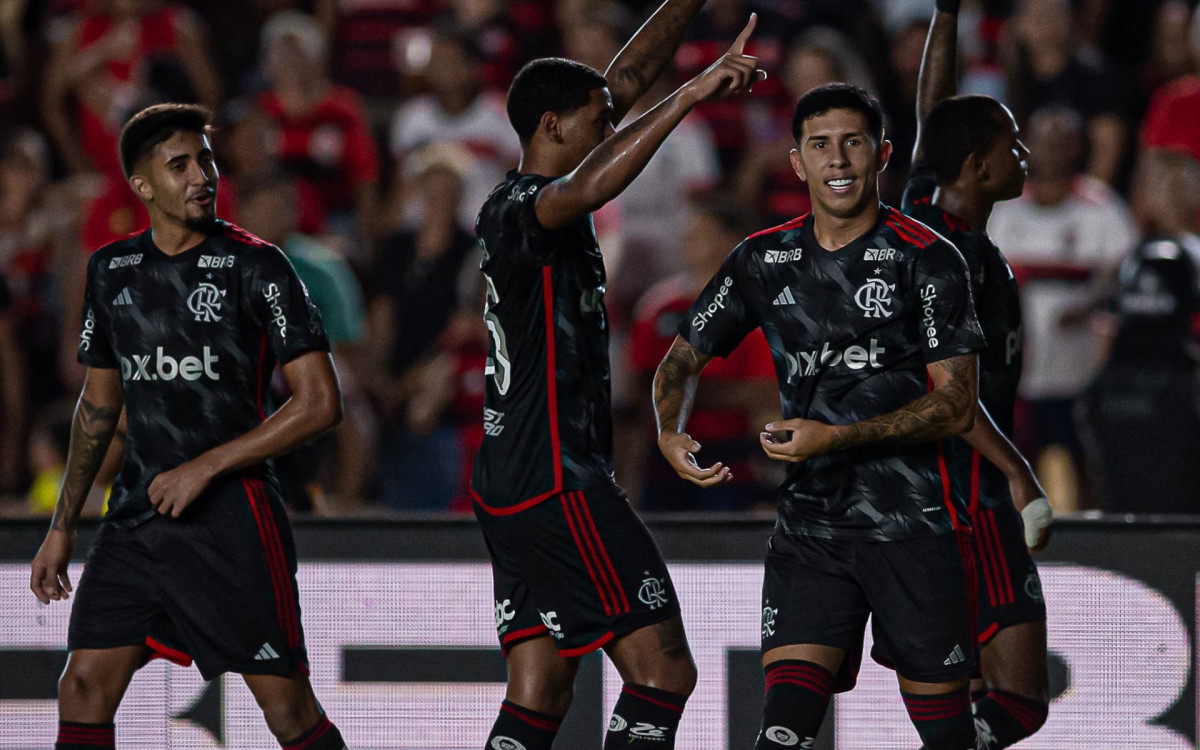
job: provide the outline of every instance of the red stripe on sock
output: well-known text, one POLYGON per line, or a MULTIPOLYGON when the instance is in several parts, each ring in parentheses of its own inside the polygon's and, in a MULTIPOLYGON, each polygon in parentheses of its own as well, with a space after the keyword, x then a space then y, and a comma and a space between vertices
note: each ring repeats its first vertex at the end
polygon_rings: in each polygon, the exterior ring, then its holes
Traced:
POLYGON ((624 613, 630 612, 630 605, 611 560, 602 541, 587 504, 586 497, 580 491, 577 496, 593 535, 600 553, 612 578, 613 585, 620 597, 624 613))
POLYGON ((628 694, 640 700, 682 714, 684 706, 681 704, 674 704, 648 696, 635 690, 628 685, 624 685, 622 689, 622 693, 628 694))
POLYGON ((303 750, 310 747, 319 741, 333 726, 326 716, 322 716, 316 725, 305 735, 303 739, 293 744, 283 744, 283 750, 303 750))
POLYGON ((830 693, 827 685, 823 685, 812 680, 797 676, 782 676, 778 677, 768 677, 766 681, 766 687, 768 690, 773 687, 780 684, 792 684, 806 689, 813 693, 827 697, 830 693))
POLYGON ((510 714, 523 722, 543 731, 558 733, 560 724, 552 722, 528 715, 507 703, 501 704, 501 710, 510 714))
POLYGON ((1011 715, 1027 730, 1031 733, 1037 730, 1043 722, 1045 717, 1036 713, 1028 707, 1021 704, 1004 694, 992 691, 987 694, 987 699, 991 700, 1011 715))
POLYGON ((598 595, 606 616, 612 616, 612 611, 604 590, 594 570, 587 552, 574 522, 569 501, 570 492, 560 497, 568 527, 573 537, 589 576, 596 587, 598 595))

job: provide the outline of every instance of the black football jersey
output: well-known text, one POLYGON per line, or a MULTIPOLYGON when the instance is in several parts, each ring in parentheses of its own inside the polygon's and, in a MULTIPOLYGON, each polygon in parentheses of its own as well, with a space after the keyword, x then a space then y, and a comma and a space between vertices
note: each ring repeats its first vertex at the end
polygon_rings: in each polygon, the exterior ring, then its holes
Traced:
POLYGON ((481 268, 486 282, 485 322, 491 339, 486 368, 484 438, 475 463, 472 484, 476 502, 490 512, 511 513, 531 506, 561 491, 612 484, 609 335, 604 298, 606 275, 590 215, 563 229, 550 232, 539 225, 534 208, 537 192, 554 178, 513 172, 489 195, 477 219, 476 230, 482 252, 481 268))
POLYGON ((149 230, 98 249, 89 260, 78 359, 87 367, 120 369, 128 427, 124 460, 113 487, 106 520, 136 522, 154 515, 146 490, 154 477, 255 428, 267 415, 272 368, 311 350, 330 351, 318 310, 282 251, 233 225, 218 221, 209 237, 195 247, 171 257, 155 247, 149 230))
MULTIPOLYGON (((960 250, 966 262, 978 318, 987 341, 987 348, 979 354, 979 397, 1001 432, 1012 440, 1016 401, 1022 366, 1022 321, 1018 286, 1012 270, 1004 256, 985 231, 974 231, 960 218, 933 204, 936 183, 934 173, 925 161, 919 160, 913 165, 903 198, 903 212, 927 225, 947 238, 960 250)), ((964 482, 973 504, 989 507, 1011 502, 1007 479, 999 469, 979 456, 964 439, 954 438, 947 446, 955 479, 964 482)))
MULTIPOLYGON (((879 223, 862 237, 833 252, 816 243, 811 214, 752 236, 736 247, 695 303, 678 333, 697 349, 713 356, 726 356, 752 329, 761 326, 772 349, 784 418, 803 418, 833 424, 846 424, 894 411, 925 395, 930 387, 926 364, 983 349, 984 340, 974 312, 962 257, 948 241, 894 209, 881 205, 879 223)), ((780 524, 785 532, 823 537, 895 540, 948 532, 964 522, 965 500, 950 484, 940 442, 911 445, 869 445, 816 457, 789 466, 789 475, 779 490, 780 524)))

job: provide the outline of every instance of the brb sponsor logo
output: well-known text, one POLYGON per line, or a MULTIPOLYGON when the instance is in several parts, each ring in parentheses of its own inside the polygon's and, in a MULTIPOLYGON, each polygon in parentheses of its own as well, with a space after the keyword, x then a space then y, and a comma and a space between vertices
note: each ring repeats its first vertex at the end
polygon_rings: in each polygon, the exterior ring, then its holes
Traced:
POLYGON ((219 314, 226 291, 218 289, 214 284, 203 282, 190 294, 187 300, 188 309, 193 313, 197 322, 217 322, 223 318, 219 314))
POLYGON ((281 339, 286 339, 287 319, 280 302, 281 291, 276 283, 270 283, 263 292, 268 307, 271 323, 276 326, 281 339))
POLYGON ((122 379, 126 381, 172 381, 178 378, 188 381, 195 381, 205 377, 215 381, 220 379, 216 369, 219 357, 204 345, 201 357, 187 356, 178 359, 165 354, 162 347, 158 347, 154 355, 133 355, 120 358, 122 379))
POLYGON ((868 318, 884 318, 889 317, 894 313, 889 307, 892 302, 891 294, 895 288, 894 284, 888 284, 880 278, 872 278, 863 284, 855 293, 855 302, 864 312, 864 316, 868 318))
POLYGON ((927 284, 920 292, 922 303, 922 324, 930 349, 939 347, 938 333, 934 319, 934 308, 937 297, 937 292, 934 284, 927 284))
POLYGON ((110 270, 120 268, 136 266, 142 261, 144 255, 139 253, 130 255, 117 257, 112 259, 108 267, 110 270))
POLYGON ((771 250, 765 251, 764 261, 768 263, 784 263, 798 261, 802 258, 802 251, 799 247, 794 249, 771 250))
POLYGON ((893 248, 866 248, 863 259, 867 261, 886 261, 895 260, 897 256, 897 250, 893 248))
POLYGON ((831 349, 829 342, 825 342, 820 349, 796 354, 784 353, 788 369, 788 379, 812 376, 822 368, 831 368, 842 365, 851 370, 859 370, 869 367, 875 369, 882 367, 880 357, 886 353, 886 349, 879 345, 878 339, 872 338, 868 347, 852 345, 842 350, 831 349))
POLYGON ((725 308, 729 293, 733 282, 732 278, 727 276, 723 280, 715 296, 709 304, 695 315, 692 321, 693 328, 697 331, 702 331, 717 312, 725 308))
POLYGON ((219 256, 201 255, 198 261, 198 268, 217 269, 232 268, 236 259, 232 256, 219 256))

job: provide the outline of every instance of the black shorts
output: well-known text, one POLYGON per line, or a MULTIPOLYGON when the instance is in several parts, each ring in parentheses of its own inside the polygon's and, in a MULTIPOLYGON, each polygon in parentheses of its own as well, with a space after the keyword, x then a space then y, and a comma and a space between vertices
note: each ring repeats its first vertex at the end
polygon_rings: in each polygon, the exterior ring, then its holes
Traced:
POLYGON ((620 636, 679 615, 679 602, 665 562, 648 530, 630 506, 622 490, 615 485, 563 493, 515 514, 493 515, 474 505, 492 561, 497 634, 503 651, 522 640, 551 634, 560 654, 567 658, 592 652, 620 636))
POLYGON ((852 688, 860 661, 866 622, 871 615, 875 659, 909 679, 924 682, 947 682, 972 676, 975 659, 972 634, 972 603, 964 570, 959 533, 896 541, 834 540, 776 532, 769 541, 763 588, 762 651, 798 644, 826 645, 846 650, 848 658, 834 688, 839 692, 852 688))
POLYGON ((1046 622, 1047 615, 1037 568, 1025 544, 1023 523, 1016 509, 1007 500, 993 508, 980 507, 973 519, 974 532, 971 547, 977 578, 978 603, 977 628, 979 645, 983 646, 999 631, 1011 626, 1028 622, 1046 622))
POLYGON ((258 479, 229 477, 209 488, 176 519, 158 515, 133 527, 103 522, 87 560, 71 612, 68 640, 69 650, 148 645, 152 654, 186 666, 194 661, 206 681, 226 672, 283 675, 308 669, 295 575, 297 562, 289 523, 277 493, 258 479))

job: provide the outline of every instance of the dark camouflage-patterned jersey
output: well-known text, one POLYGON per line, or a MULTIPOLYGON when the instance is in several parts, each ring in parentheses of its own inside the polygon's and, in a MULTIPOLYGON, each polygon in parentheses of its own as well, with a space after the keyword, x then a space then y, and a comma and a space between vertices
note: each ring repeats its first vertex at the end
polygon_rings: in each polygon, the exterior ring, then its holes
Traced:
POLYGON ((114 484, 106 520, 136 522, 154 515, 146 490, 155 476, 251 430, 265 419, 269 406, 269 381, 276 362, 285 364, 308 350, 330 351, 319 313, 281 250, 230 224, 217 221, 209 237, 196 247, 172 256, 157 249, 148 231, 97 250, 89 261, 78 357, 86 367, 120 369, 128 426, 124 463, 114 484))
MULTIPOLYGON (((772 350, 785 418, 802 418, 843 425, 897 410, 923 396, 931 388, 926 364, 979 350, 985 344, 974 312, 962 257, 951 244, 895 209, 881 206, 878 224, 863 236, 834 252, 821 248, 815 239, 811 214, 752 236, 736 247, 696 302, 679 332, 696 350, 725 357, 748 332, 761 325, 772 350)), ((789 464, 789 475, 779 490, 780 524, 785 532, 823 537, 895 540, 948 532, 964 522, 965 501, 950 485, 940 442, 911 445, 870 445, 789 464)))
POLYGON ((511 513, 532 506, 561 491, 612 484, 609 336, 604 298, 606 276, 590 215, 563 229, 550 232, 539 225, 534 208, 537 192, 554 178, 513 172, 493 191, 482 208, 475 227, 482 250, 487 295, 485 321, 491 340, 486 368, 485 405, 485 436, 476 461, 471 485, 477 501, 488 512, 511 513))

